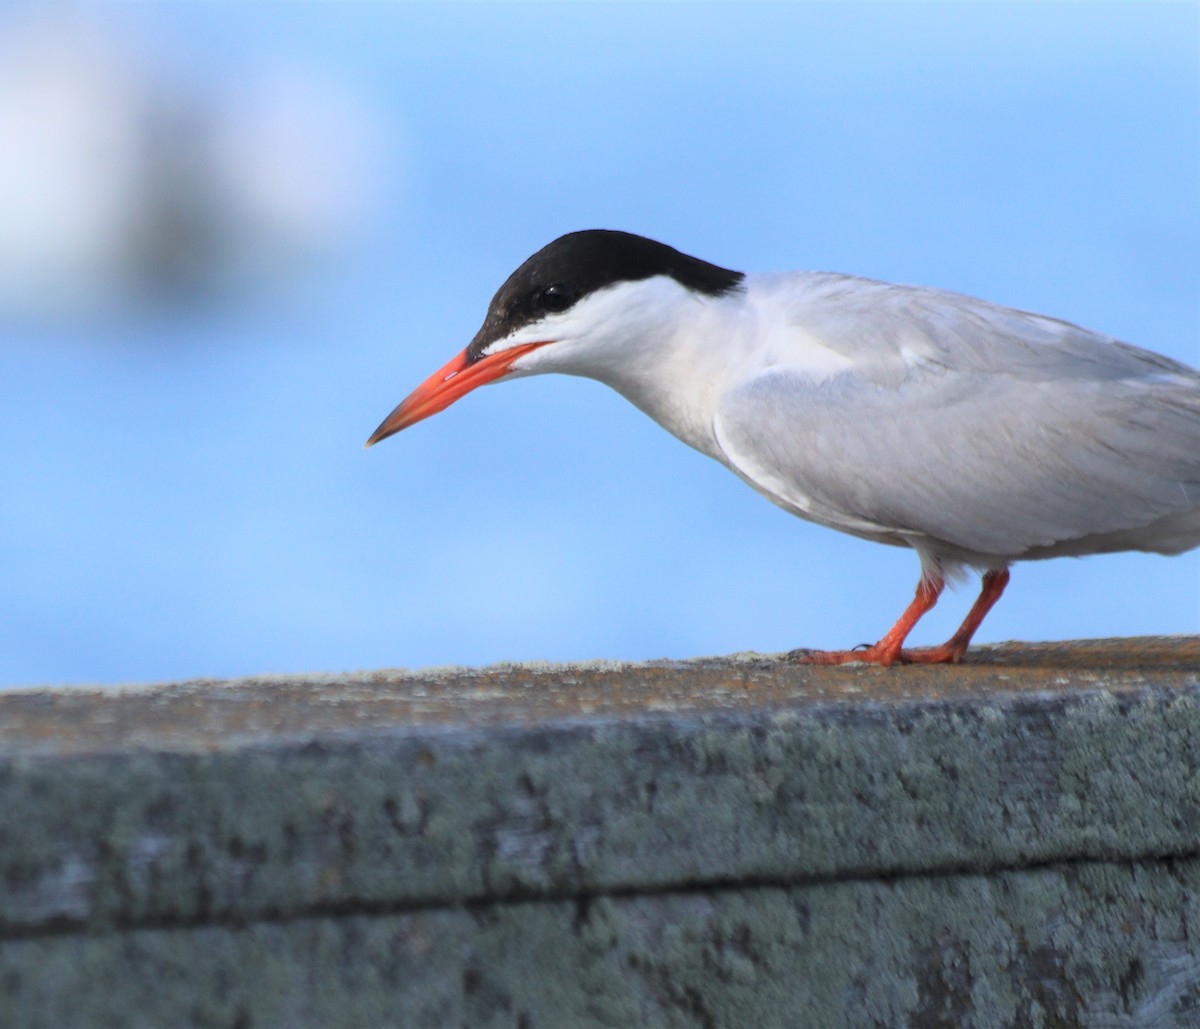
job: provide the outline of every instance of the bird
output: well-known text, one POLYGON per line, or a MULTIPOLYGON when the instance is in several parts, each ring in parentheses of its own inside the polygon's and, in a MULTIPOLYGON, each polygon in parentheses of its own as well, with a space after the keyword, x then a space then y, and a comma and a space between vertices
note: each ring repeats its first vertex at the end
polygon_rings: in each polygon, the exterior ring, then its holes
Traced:
POLYGON ((396 407, 367 440, 368 447, 435 414, 483 384, 553 371, 588 377, 610 386, 683 442, 721 463, 761 495, 795 516, 863 539, 915 550, 921 566, 915 596, 893 627, 874 645, 844 650, 803 650, 794 659, 816 665, 957 663, 1007 585, 1014 562, 1130 550, 1177 554, 1200 545, 1200 372, 1175 360, 1063 321, 936 288, 894 284, 833 272, 744 273, 713 264, 642 236, 610 229, 566 233, 526 259, 498 289, 473 340, 396 407), (980 593, 958 630, 940 647, 904 648, 906 638, 946 587, 972 570, 981 576, 980 593))

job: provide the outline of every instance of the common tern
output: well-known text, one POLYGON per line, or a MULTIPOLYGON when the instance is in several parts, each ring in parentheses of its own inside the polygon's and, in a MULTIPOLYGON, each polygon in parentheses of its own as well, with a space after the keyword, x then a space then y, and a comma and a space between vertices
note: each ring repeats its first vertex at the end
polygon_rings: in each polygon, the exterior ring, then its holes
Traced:
POLYGON ((1016 561, 1130 550, 1176 554, 1200 545, 1200 372, 1173 360, 1059 320, 932 288, 896 285, 825 271, 751 275, 720 267, 635 234, 590 229, 562 236, 523 262, 493 297, 482 326, 469 345, 397 406, 367 441, 369 446, 446 408, 478 385, 551 371, 589 377, 609 385, 682 441, 725 465, 754 489, 794 515, 859 537, 915 550, 922 568, 914 599, 887 635, 868 649, 806 652, 798 659, 816 664, 957 662, 1009 581, 1009 566, 1016 561), (903 649, 904 640, 951 579, 968 569, 982 573, 982 590, 959 630, 941 647, 903 649))

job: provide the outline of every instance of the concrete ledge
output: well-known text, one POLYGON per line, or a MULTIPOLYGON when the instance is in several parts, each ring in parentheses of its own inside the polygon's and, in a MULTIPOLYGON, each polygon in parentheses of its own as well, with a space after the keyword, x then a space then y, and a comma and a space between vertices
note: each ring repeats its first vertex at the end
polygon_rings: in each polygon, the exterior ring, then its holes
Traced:
POLYGON ((0 1024, 437 1025, 1039 1024, 1200 1025, 1200 638, 984 648, 959 668, 801 668, 764 656, 634 665, 536 666, 255 680, 102 691, 77 689, 0 693, 0 1024))

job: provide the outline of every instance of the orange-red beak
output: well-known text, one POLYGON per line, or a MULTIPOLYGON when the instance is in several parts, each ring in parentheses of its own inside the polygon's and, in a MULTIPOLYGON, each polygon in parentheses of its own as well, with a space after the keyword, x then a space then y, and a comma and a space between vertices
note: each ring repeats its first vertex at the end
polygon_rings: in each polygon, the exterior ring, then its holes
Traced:
POLYGON ((367 441, 367 447, 441 411, 472 390, 495 380, 509 372, 513 363, 521 356, 552 341, 548 340, 524 344, 469 362, 468 350, 464 350, 422 383, 388 415, 367 441))

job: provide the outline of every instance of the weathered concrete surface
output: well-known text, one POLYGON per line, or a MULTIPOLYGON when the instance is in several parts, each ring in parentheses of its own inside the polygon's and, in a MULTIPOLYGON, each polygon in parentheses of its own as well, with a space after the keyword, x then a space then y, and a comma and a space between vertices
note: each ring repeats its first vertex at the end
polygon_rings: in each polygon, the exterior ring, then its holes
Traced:
POLYGON ((100 691, 78 689, 0 693, 0 1025, 433 1025, 1200 1025, 1200 638, 987 648, 956 668, 807 668, 756 655, 683 663, 530 667, 253 680, 100 691))
POLYGON ((569 901, 523 902, 402 912, 34 938, 5 944, 0 951, 0 981, 5 985, 4 1025, 73 1026, 503 1026, 766 1026, 1011 1026, 1192 1027, 1200 1024, 1196 936, 1200 922, 1200 866, 1195 860, 1149 865, 1085 863, 981 875, 922 876, 789 887, 738 887, 569 901))

